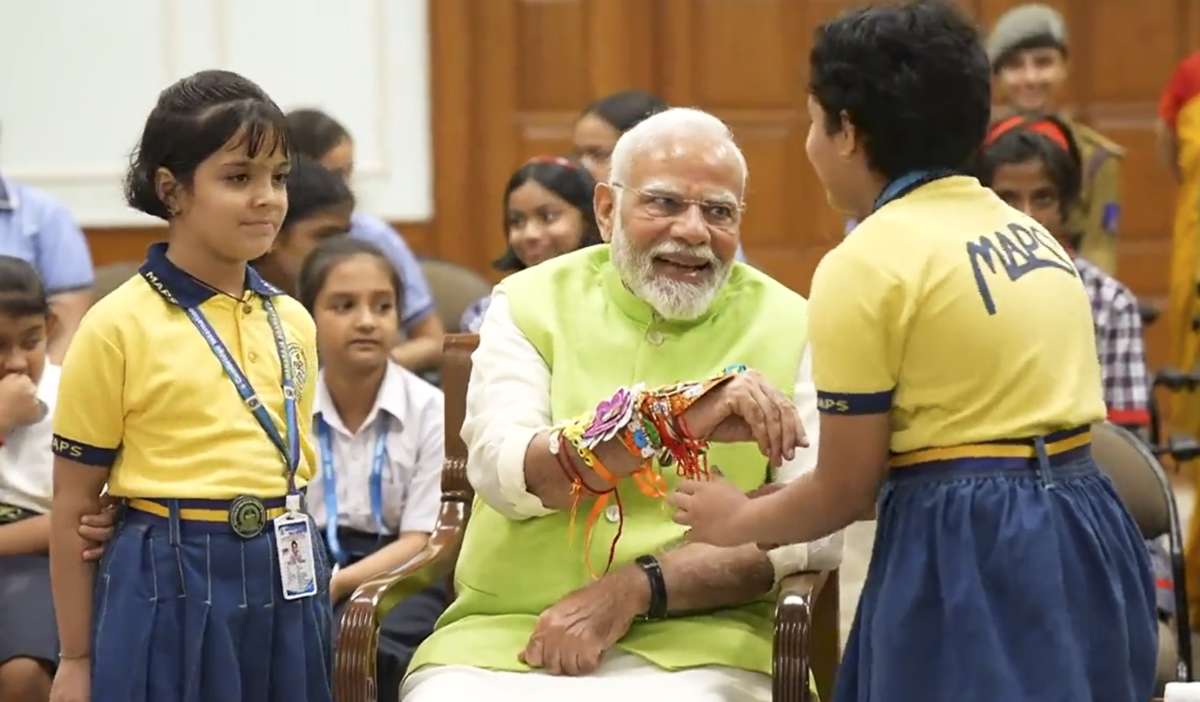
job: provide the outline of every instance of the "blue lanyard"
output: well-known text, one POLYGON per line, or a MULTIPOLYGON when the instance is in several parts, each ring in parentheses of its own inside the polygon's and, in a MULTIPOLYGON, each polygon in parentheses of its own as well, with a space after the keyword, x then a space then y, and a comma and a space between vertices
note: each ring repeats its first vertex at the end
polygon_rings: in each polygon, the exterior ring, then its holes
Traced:
MULTIPOLYGON (((347 558, 340 545, 337 533, 338 515, 338 504, 336 474, 334 466, 332 434, 328 425, 322 417, 318 417, 316 423, 318 438, 320 445, 325 509, 326 513, 326 540, 336 561, 341 564, 345 564, 347 558)), ((386 533, 383 518, 382 476, 383 467, 388 458, 386 443, 390 425, 390 421, 387 415, 381 414, 372 455, 372 464, 369 480, 369 490, 373 517, 378 534, 386 533)))
POLYGON ((894 200, 900 198, 924 184, 954 174, 951 169, 924 169, 911 171, 902 175, 888 183, 877 198, 872 208, 873 212, 894 200))
POLYGON ((186 313, 207 343, 236 389, 239 395, 284 459, 288 486, 288 495, 298 494, 295 484, 295 474, 299 463, 300 453, 296 395, 293 373, 287 348, 287 339, 271 299, 263 298, 263 305, 268 317, 282 369, 281 387, 283 392, 287 438, 282 437, 267 411, 258 398, 249 380, 233 359, 228 350, 201 311, 195 307, 185 309, 186 313))

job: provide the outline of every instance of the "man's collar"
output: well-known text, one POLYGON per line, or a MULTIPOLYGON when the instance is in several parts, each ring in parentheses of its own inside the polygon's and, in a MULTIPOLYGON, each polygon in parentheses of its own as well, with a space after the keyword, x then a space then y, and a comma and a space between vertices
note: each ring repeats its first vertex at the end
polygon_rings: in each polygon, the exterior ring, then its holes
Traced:
MULTIPOLYGON (((380 412, 387 412, 394 424, 392 431, 398 431, 403 428, 406 411, 407 391, 403 368, 389 360, 372 408, 359 431, 374 424, 380 412)), ((314 415, 319 415, 333 428, 347 435, 354 435, 345 426, 335 405, 325 380, 325 371, 323 368, 318 377, 318 390, 314 403, 314 415)))
MULTIPOLYGON (((166 255, 167 243, 156 243, 149 248, 146 260, 139 270, 145 280, 170 302, 184 308, 192 308, 197 307, 215 295, 217 291, 205 285, 169 260, 166 255)), ((255 293, 263 297, 271 297, 283 294, 281 290, 266 282, 251 266, 247 265, 246 270, 245 286, 255 293)))
POLYGON ((0 210, 5 210, 10 211, 15 210, 18 205, 18 197, 14 188, 0 175, 0 210))

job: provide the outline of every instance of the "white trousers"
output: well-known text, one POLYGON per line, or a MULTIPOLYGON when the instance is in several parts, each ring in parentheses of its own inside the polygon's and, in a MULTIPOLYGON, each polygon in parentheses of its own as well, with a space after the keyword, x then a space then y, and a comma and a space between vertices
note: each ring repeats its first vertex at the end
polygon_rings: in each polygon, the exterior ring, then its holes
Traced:
POLYGON ((664 670, 635 655, 611 649, 593 674, 576 677, 551 675, 543 672, 509 672, 462 666, 427 666, 407 677, 401 691, 401 702, 437 702, 467 700, 487 700, 491 702, 666 702, 673 700, 686 700, 690 702, 770 702, 772 694, 770 677, 761 673, 721 666, 706 666, 676 671, 664 670))

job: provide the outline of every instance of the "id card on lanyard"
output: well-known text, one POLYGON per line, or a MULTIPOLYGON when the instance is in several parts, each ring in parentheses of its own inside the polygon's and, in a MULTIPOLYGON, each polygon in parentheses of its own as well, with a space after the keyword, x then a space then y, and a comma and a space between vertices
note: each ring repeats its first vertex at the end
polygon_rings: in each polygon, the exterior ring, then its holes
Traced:
POLYGON ((282 590, 285 600, 291 600, 314 596, 318 591, 318 587, 309 518, 301 510, 300 494, 295 485, 295 476, 300 457, 297 399, 293 370, 287 348, 287 339, 273 302, 264 296, 263 306, 268 318, 282 370, 281 385, 284 400, 286 437, 282 436, 256 394, 252 385, 202 312, 196 307, 185 308, 185 312, 207 343, 241 398, 283 458, 287 482, 286 513, 273 520, 282 590))
MULTIPOLYGON (((324 503, 326 514, 326 540, 333 557, 339 565, 345 565, 348 559, 341 547, 337 532, 338 526, 338 508, 337 481, 334 463, 332 433, 329 426, 321 416, 316 419, 316 426, 320 448, 322 471, 322 485, 324 492, 324 503)), ((390 418, 381 412, 372 454, 372 464, 369 479, 369 489, 373 519, 378 534, 386 533, 383 518, 382 473, 388 458, 386 443, 390 427, 390 418)))

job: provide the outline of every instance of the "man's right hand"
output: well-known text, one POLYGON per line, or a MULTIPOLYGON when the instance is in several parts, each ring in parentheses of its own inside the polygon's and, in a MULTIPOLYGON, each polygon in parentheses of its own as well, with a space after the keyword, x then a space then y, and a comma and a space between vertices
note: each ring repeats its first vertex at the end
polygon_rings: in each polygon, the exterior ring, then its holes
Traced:
POLYGON ((81 516, 78 534, 90 544, 81 554, 84 561, 99 561, 104 552, 105 544, 113 537, 117 510, 116 501, 108 497, 103 497, 101 511, 95 514, 85 514, 81 516))
POLYGON ((33 424, 41 419, 45 410, 44 405, 37 399, 37 387, 30 377, 21 373, 11 373, 0 379, 0 433, 7 433, 18 427, 33 424))
POLYGON ((790 399, 771 386, 761 374, 752 370, 740 374, 710 391, 684 413, 685 426, 696 438, 719 442, 756 441, 761 452, 768 457, 772 467, 778 468, 785 461, 795 457, 795 448, 807 446, 808 442, 796 407, 790 399))

